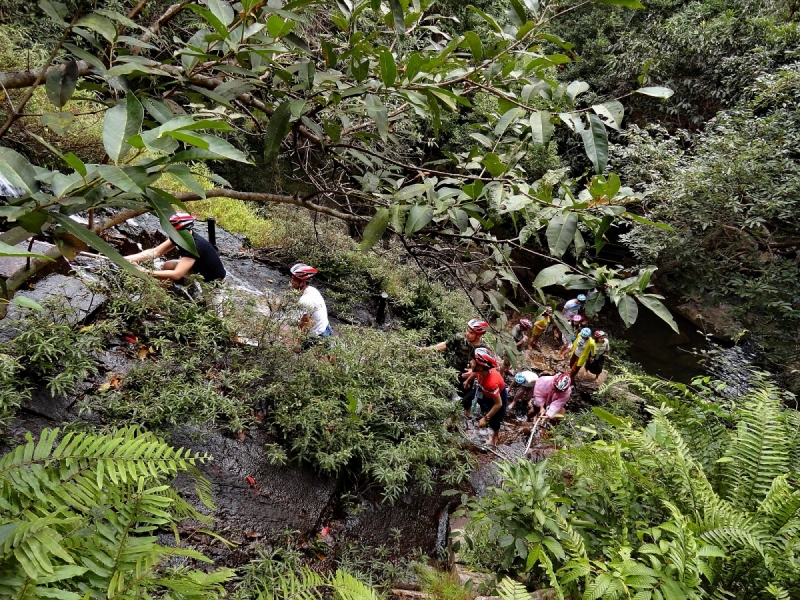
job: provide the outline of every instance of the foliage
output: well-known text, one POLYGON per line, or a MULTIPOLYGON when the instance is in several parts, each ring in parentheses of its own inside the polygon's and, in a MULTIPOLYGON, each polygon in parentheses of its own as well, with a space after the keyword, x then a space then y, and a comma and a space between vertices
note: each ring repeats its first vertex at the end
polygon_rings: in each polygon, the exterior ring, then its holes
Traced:
POLYGON ((798 413, 781 407, 782 393, 755 374, 754 390, 730 409, 717 406, 686 387, 648 378, 624 376, 625 381, 650 404, 651 421, 645 428, 598 408, 594 411, 607 425, 602 438, 586 445, 563 450, 551 460, 534 465, 526 461, 504 463, 501 467, 503 482, 493 495, 471 502, 468 544, 478 551, 485 547, 485 537, 499 549, 499 556, 483 555, 486 566, 512 572, 526 572, 532 584, 549 583, 561 594, 582 593, 584 598, 707 598, 712 597, 767 598, 776 594, 797 595, 800 584, 800 566, 797 561, 800 491, 797 487, 798 413))
POLYGON ((328 598, 334 598, 340 600, 378 600, 379 596, 375 589, 342 570, 337 570, 334 574, 324 575, 315 572, 306 567, 293 571, 289 571, 285 573, 271 573, 272 576, 265 580, 250 579, 250 587, 238 589, 247 595, 236 597, 245 598, 256 598, 260 600, 322 600, 328 598))
POLYGON ((160 596, 176 598, 217 598, 224 584, 234 573, 226 569, 207 572, 185 568, 167 568, 167 562, 180 558, 212 562, 201 554, 181 545, 176 523, 188 516, 201 520, 202 516, 180 499, 165 482, 211 457, 174 449, 151 434, 128 428, 105 435, 69 433, 59 439, 59 431, 44 429, 37 443, 28 433, 26 442, 0 459, 0 595, 7 598, 115 599, 160 596), (170 527, 175 533, 175 547, 165 547, 157 544, 157 530, 170 527))
POLYGON ((25 388, 19 385, 18 374, 22 367, 17 359, 10 355, 4 353, 0 353, 0 429, 4 430, 7 425, 9 420, 14 416, 21 402, 27 398, 29 394, 25 388))

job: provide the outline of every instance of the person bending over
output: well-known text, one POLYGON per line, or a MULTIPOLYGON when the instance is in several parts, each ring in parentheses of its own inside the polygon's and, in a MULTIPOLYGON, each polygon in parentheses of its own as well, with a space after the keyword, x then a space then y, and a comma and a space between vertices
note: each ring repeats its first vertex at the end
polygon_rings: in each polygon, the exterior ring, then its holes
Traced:
POLYGON ((571 385, 571 379, 569 375, 565 373, 559 373, 553 376, 544 376, 537 379, 534 389, 534 406, 528 414, 529 419, 534 419, 539 417, 543 417, 548 420, 553 418, 557 415, 564 415, 565 411, 565 407, 569 399, 572 390, 571 385))
POLYGON ((518 350, 522 351, 529 341, 528 333, 534 325, 528 318, 521 318, 517 324, 512 327, 511 334, 518 350))
POLYGON ((517 389, 510 404, 508 406, 508 410, 513 410, 516 405, 520 403, 525 407, 526 411, 533 396, 536 382, 538 379, 538 375, 532 371, 528 370, 517 372, 513 379, 517 385, 517 389))
POLYGON ((192 230, 197 217, 187 213, 179 212, 170 217, 169 221, 177 231, 185 230, 191 233, 197 252, 197 256, 178 246, 169 239, 154 248, 124 257, 129 261, 135 263, 153 259, 168 253, 177 246, 181 259, 167 261, 160 270, 149 270, 138 267, 143 271, 161 280, 178 281, 189 274, 197 274, 201 276, 208 282, 223 280, 226 276, 226 271, 216 250, 207 240, 192 230))
POLYGON ((506 413, 507 405, 507 392, 504 379, 497 370, 499 362, 495 355, 486 348, 479 348, 474 351, 474 368, 476 383, 476 399, 484 415, 479 423, 479 427, 490 427, 492 431, 491 444, 497 447, 499 439, 499 430, 506 413))
POLYGON ((290 268, 292 289, 302 292, 298 304, 303 313, 299 322, 300 329, 308 334, 300 347, 305 350, 315 345, 324 339, 332 335, 332 330, 329 323, 327 309, 324 299, 318 290, 310 284, 311 279, 318 273, 317 269, 303 263, 297 263, 290 268))

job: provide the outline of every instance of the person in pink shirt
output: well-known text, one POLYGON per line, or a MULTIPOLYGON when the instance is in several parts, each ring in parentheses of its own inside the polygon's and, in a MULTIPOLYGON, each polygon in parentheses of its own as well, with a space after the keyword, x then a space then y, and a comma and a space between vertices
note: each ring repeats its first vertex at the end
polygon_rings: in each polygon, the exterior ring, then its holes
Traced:
POLYGON ((547 420, 551 419, 557 415, 563 415, 565 412, 565 406, 570 398, 571 390, 571 379, 568 373, 558 373, 553 376, 546 376, 538 378, 534 387, 534 406, 528 414, 529 419, 544 416, 547 420))

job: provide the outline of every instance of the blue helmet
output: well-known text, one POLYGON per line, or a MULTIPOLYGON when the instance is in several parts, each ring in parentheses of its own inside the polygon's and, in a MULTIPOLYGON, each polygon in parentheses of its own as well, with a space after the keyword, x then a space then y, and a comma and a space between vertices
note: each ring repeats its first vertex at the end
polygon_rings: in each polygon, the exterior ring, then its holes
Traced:
POLYGON ((590 338, 592 333, 591 329, 587 327, 588 328, 583 328, 580 332, 581 337, 586 338, 590 338))
POLYGON ((517 373, 514 378, 515 382, 520 385, 525 383, 526 382, 526 378, 525 377, 522 373, 517 373))
POLYGON ((580 302, 584 302, 587 300, 587 296, 584 294, 580 294, 577 296, 577 300, 580 302))

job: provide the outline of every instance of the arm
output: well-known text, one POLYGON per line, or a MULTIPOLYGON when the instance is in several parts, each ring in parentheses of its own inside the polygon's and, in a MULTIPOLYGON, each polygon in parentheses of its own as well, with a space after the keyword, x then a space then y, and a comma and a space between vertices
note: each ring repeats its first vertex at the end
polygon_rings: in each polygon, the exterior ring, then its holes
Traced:
POLYGON ((433 345, 425 347, 419 348, 420 352, 425 351, 432 351, 432 350, 441 352, 446 351, 447 347, 447 342, 440 342, 440 343, 433 345))
POLYGON ((154 248, 123 257, 128 261, 134 263, 150 260, 167 253, 175 247, 174 242, 168 240, 154 248))
POLYGON ((146 271, 147 272, 158 279, 177 281, 187 275, 196 261, 196 259, 192 257, 182 257, 176 266, 176 268, 172 270, 146 271))
POLYGON ((493 395, 484 393, 485 397, 492 399, 494 403, 492 407, 488 413, 483 417, 479 423, 480 427, 485 427, 490 419, 502 408, 502 400, 501 395, 499 392, 493 395))

